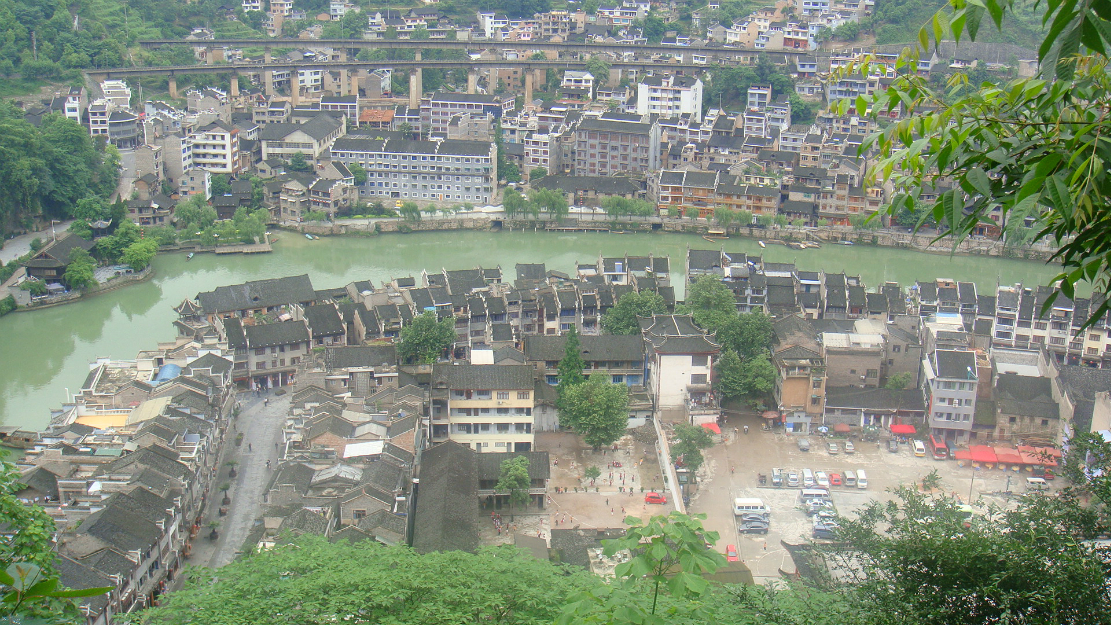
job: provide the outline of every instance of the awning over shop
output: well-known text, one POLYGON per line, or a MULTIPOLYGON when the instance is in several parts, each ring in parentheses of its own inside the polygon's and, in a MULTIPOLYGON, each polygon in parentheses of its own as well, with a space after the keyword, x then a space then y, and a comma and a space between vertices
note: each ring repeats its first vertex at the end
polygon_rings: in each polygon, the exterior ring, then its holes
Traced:
POLYGON ((995 447, 994 450, 998 462, 1015 465, 1023 464, 1023 459, 1020 453, 1013 449, 1001 447, 995 447))
POLYGON ((892 424, 890 427, 891 432, 894 434, 915 434, 916 430, 914 426, 909 424, 892 424))
POLYGON ((962 449, 954 451, 954 458, 957 460, 971 460, 972 458, 970 451, 962 449))
POLYGON ((982 445, 977 446, 972 446, 969 451, 971 460, 975 462, 990 463, 997 463, 997 457, 993 448, 982 445))
POLYGON ((777 411, 769 410, 761 413, 761 417, 765 419, 776 419, 779 417, 779 413, 777 411))
POLYGON ((720 428, 717 424, 712 422, 702 423, 701 426, 717 434, 721 434, 720 428))
POLYGON ((834 431, 840 433, 848 433, 851 429, 849 425, 844 423, 838 423, 834 425, 834 431))

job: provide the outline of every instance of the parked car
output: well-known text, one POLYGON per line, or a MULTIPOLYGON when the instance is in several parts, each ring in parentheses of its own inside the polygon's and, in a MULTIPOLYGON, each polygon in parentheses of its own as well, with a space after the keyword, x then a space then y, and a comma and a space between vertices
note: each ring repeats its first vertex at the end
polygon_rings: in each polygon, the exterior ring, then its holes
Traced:
POLYGON ((894 438, 890 438, 888 441, 888 451, 892 453, 898 453, 899 447, 898 441, 894 438))
POLYGON ((827 475, 824 471, 819 470, 814 473, 816 485, 827 489, 830 485, 830 482, 827 475))
POLYGON ((645 496, 645 503, 650 504, 666 504, 666 498, 664 495, 654 492, 648 492, 645 496))
POLYGON ((727 562, 737 562, 740 560, 737 549, 735 545, 728 545, 726 548, 726 556, 727 562))
POLYGON ((809 439, 804 437, 797 440, 797 444, 800 451, 809 452, 810 448, 810 444, 809 439))
POLYGON ((830 540, 835 538, 835 531, 838 527, 836 523, 816 521, 813 527, 812 534, 813 538, 830 540))
POLYGON ((787 474, 787 486, 792 487, 798 487, 800 484, 800 477, 797 471, 789 471, 787 474))
POLYGON ((855 453, 855 449, 853 443, 847 440, 844 445, 846 454, 851 454, 855 453))
POLYGON ((818 499, 810 500, 804 504, 804 510, 808 516, 813 516, 823 511, 834 512, 834 507, 832 502, 828 500, 818 499))
POLYGON ((829 473, 829 478, 831 486, 842 486, 842 478, 840 474, 835 472, 829 473))
POLYGON ((749 533, 768 534, 770 523, 762 521, 745 521, 738 525, 738 533, 749 533))
POLYGON ((765 523, 769 523, 769 513, 764 514, 748 512, 736 517, 740 522, 753 521, 765 523))
POLYGON ((835 455, 839 453, 839 448, 836 442, 829 442, 827 445, 828 454, 835 455))

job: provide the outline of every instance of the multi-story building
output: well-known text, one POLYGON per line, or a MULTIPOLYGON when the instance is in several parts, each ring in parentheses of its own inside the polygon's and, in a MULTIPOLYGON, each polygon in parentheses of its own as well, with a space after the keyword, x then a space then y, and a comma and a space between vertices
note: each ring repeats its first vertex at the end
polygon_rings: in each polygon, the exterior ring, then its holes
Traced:
POLYGON ((700 79, 687 76, 664 75, 646 77, 637 86, 636 112, 641 115, 654 114, 666 117, 674 117, 685 114, 691 114, 697 122, 702 120, 703 85, 700 79))
POLYGON ((650 179, 650 198, 655 201, 660 209, 675 207, 686 213, 689 209, 698 210, 701 217, 711 216, 718 207, 724 206, 739 211, 746 211, 754 215, 776 215, 780 205, 780 192, 777 187, 742 184, 740 177, 720 171, 708 172, 675 170, 665 170, 650 179))
POLYGON ((424 141, 410 141, 391 139, 344 138, 336 141, 332 148, 332 158, 346 164, 359 163, 367 174, 367 182, 358 189, 361 196, 486 203, 492 202, 497 180, 497 154, 495 143, 446 140, 424 141))
POLYGON ((126 82, 121 80, 105 80, 100 85, 103 98, 109 101, 117 108, 126 109, 130 107, 132 92, 126 82))
POLYGON ((771 85, 751 85, 747 91, 747 109, 757 111, 763 111, 772 101, 772 89, 771 85))
POLYGON ((433 133, 446 134, 452 118, 462 113, 467 113, 478 116, 489 115, 496 120, 500 119, 503 114, 512 112, 514 105, 514 98, 509 98, 480 94, 450 93, 436 93, 421 107, 422 123, 422 130, 428 130, 433 133))
POLYGON ((337 212, 354 204, 358 194, 350 180, 325 179, 321 178, 315 181, 308 189, 308 197, 310 210, 327 213, 330 220, 334 218, 337 212))
POLYGON ((593 99, 594 95, 594 91, 595 77, 589 72, 581 70, 565 70, 561 83, 561 88, 584 89, 588 95, 588 99, 593 99))
POLYGON ((695 326, 689 315, 656 315, 642 320, 642 336, 645 342, 646 362, 646 382, 654 401, 655 408, 663 410, 684 408, 693 402, 700 402, 710 397, 712 385, 712 373, 713 363, 720 351, 720 346, 709 339, 702 330, 695 326))
POLYGON ((316 162, 324 152, 330 148, 335 140, 346 133, 345 118, 337 119, 325 113, 321 113, 304 123, 271 123, 261 127, 258 134, 262 152, 262 160, 278 158, 287 160, 297 153, 301 153, 307 161, 316 162))
POLYGON ((199 129, 191 135, 192 149, 192 158, 195 166, 217 174, 234 174, 240 172, 240 164, 239 153, 240 149, 239 130, 233 126, 223 121, 217 121, 199 129))
POLYGON ((952 440, 962 444, 968 443, 973 427, 973 418, 978 387, 978 376, 976 354, 970 350, 951 350, 937 349, 922 361, 923 381, 922 389, 932 434, 939 440, 952 440))
POLYGON ((772 361, 778 373, 774 386, 774 393, 780 418, 790 432, 810 433, 811 428, 824 413, 827 369, 823 347, 816 339, 813 325, 797 313, 774 321, 774 345, 772 349, 772 361))
POLYGON ((479 452, 516 452, 531 451, 534 443, 534 398, 535 372, 529 365, 468 365, 434 365, 431 385, 430 438, 434 443, 452 439, 479 452))
POLYGON ((275 15, 288 16, 293 12, 293 0, 270 0, 270 13, 275 15))
POLYGON ((660 157, 660 127, 658 122, 648 116, 607 113, 599 117, 582 119, 575 129, 575 157, 574 174, 580 176, 605 176, 646 174, 659 169, 660 157))

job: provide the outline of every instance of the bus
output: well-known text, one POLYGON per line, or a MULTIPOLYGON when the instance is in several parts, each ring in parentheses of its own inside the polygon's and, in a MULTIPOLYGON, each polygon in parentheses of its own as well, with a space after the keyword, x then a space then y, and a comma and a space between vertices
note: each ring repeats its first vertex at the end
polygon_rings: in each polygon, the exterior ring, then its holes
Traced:
POLYGON ((944 460, 948 458, 948 448, 945 441, 936 439, 933 435, 929 435, 929 443, 930 449, 935 460, 944 460))

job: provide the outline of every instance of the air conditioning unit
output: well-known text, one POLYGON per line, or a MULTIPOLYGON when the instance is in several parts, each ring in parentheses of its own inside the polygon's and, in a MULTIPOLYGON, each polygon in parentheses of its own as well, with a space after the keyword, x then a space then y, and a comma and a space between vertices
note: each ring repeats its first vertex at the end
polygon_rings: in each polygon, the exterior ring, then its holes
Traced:
POLYGON ((497 401, 497 405, 501 406, 502 404, 503 406, 504 402, 500 400, 501 401, 497 401))

